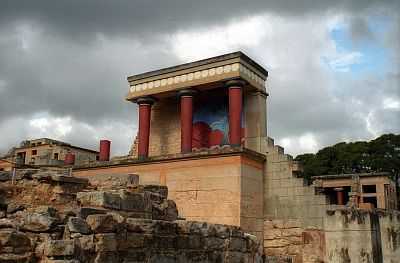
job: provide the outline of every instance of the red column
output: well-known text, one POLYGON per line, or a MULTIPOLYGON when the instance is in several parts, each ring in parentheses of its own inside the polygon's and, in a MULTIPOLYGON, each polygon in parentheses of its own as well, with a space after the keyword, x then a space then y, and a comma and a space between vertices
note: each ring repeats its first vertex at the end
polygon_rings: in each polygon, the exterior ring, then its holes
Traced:
POLYGON ((139 129, 138 133, 139 137, 138 154, 139 159, 144 159, 148 157, 149 147, 150 125, 151 107, 154 102, 154 99, 145 97, 147 98, 138 98, 137 102, 139 106, 139 129))
POLYGON ((110 146, 111 142, 108 140, 100 140, 99 161, 109 161, 110 157, 110 146))
POLYGON ((178 93, 180 97, 181 110, 180 114, 181 120, 181 153, 188 153, 192 151, 192 138, 193 116, 193 97, 196 91, 192 90, 183 90, 178 93))
POLYGON ((65 156, 64 164, 67 165, 74 165, 75 161, 75 155, 72 153, 67 153, 65 156))
POLYGON ((340 205, 345 205, 344 202, 344 189, 342 188, 335 188, 335 189, 337 196, 337 204, 340 205))
POLYGON ((231 146, 241 146, 241 138, 242 106, 242 87, 244 86, 244 82, 239 80, 231 80, 226 83, 226 85, 229 89, 229 140, 231 146))

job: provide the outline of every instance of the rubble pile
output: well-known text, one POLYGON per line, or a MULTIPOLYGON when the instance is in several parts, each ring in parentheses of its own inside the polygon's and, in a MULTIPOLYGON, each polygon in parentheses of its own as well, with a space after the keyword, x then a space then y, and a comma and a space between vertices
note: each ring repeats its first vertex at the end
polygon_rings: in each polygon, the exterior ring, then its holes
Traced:
MULTIPOLYGON (((106 262, 262 262, 261 247, 256 237, 242 232, 238 227, 180 220, 175 203, 168 199, 168 189, 164 186, 128 184, 114 185, 91 185, 88 180, 67 175, 62 171, 31 169, 17 172, 15 178, 4 173, 0 174, 0 262, 51 262, 55 263, 106 262)), ((129 182, 138 182, 130 177, 129 182)))

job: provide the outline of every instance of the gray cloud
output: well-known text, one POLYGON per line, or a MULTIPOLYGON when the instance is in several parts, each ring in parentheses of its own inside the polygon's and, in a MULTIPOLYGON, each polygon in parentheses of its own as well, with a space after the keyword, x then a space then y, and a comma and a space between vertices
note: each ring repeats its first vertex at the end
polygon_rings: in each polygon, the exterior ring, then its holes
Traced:
MULTIPOLYGON (((131 139, 128 135, 119 136, 121 129, 127 129, 134 136, 136 117, 136 106, 123 100, 127 90, 126 76, 180 63, 180 59, 171 50, 167 37, 179 31, 195 31, 265 13, 294 21, 300 21, 306 17, 313 17, 320 21, 329 14, 344 13, 350 17, 351 31, 354 39, 373 39, 365 19, 366 14, 372 10, 399 10, 399 1, 346 1, 313 1, 309 0, 293 1, 242 1, 238 0, 228 1, 109 1, 105 0, 88 1, 3 1, 0 5, 0 124, 0 152, 33 134, 27 121, 44 112, 54 118, 70 116, 72 120, 72 132, 61 138, 85 146, 97 145, 98 137, 112 137, 115 141, 115 152, 119 154, 127 152, 131 139), (107 123, 114 123, 115 130, 106 129, 107 123)), ((291 38, 269 39, 266 45, 255 48, 238 46, 246 49, 251 56, 268 66, 268 50, 272 44, 280 46, 285 43, 306 43, 300 47, 284 47, 304 50, 304 56, 299 57, 295 66, 302 70, 290 71, 292 77, 286 78, 286 73, 292 61, 285 61, 285 53, 278 57, 284 65, 281 69, 272 69, 270 81, 272 86, 269 109, 271 135, 277 138, 295 136, 309 131, 320 135, 322 145, 350 135, 354 137, 365 137, 368 133, 362 118, 354 117, 351 98, 359 98, 364 105, 360 111, 364 115, 365 104, 373 103, 366 91, 357 90, 358 86, 379 86, 380 98, 398 93, 398 70, 392 73, 393 79, 381 83, 375 78, 354 82, 344 80, 340 83, 332 81, 312 63, 312 47, 317 40, 311 38, 313 34, 306 34, 310 41, 302 40, 301 31, 313 30, 311 26, 303 29, 298 28, 290 34, 291 38), (331 85, 348 85, 350 94, 333 103, 329 90, 316 88, 327 83, 331 85)), ((373 120, 380 121, 385 112, 377 111, 373 120)), ((388 48, 393 50, 395 41, 387 39, 388 48)), ((279 30, 279 21, 272 25, 274 30, 279 30)))

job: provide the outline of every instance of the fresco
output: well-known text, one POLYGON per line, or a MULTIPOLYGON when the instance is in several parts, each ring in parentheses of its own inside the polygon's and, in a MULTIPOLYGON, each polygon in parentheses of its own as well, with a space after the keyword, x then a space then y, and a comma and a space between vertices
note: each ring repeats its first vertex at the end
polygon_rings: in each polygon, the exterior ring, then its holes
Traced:
POLYGON ((226 97, 220 96, 214 98, 208 99, 206 104, 200 103, 195 108, 193 118, 193 139, 192 144, 194 148, 210 147, 212 146, 229 144, 229 128, 228 107, 228 103, 226 97))

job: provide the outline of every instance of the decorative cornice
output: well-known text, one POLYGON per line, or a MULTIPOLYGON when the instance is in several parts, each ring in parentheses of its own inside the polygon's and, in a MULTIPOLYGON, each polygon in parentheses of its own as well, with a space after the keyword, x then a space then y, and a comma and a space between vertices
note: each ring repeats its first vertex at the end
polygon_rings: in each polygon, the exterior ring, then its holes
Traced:
POLYGON ((165 77, 163 75, 157 76, 153 76, 149 82, 147 79, 141 79, 130 82, 130 87, 127 99, 131 100, 144 95, 156 94, 159 92, 163 92, 181 89, 187 87, 201 85, 218 81, 225 81, 230 79, 241 78, 257 89, 265 91, 265 81, 266 77, 259 74, 252 69, 250 67, 239 62, 224 65, 212 67, 200 70, 193 69, 196 71, 165 77))

